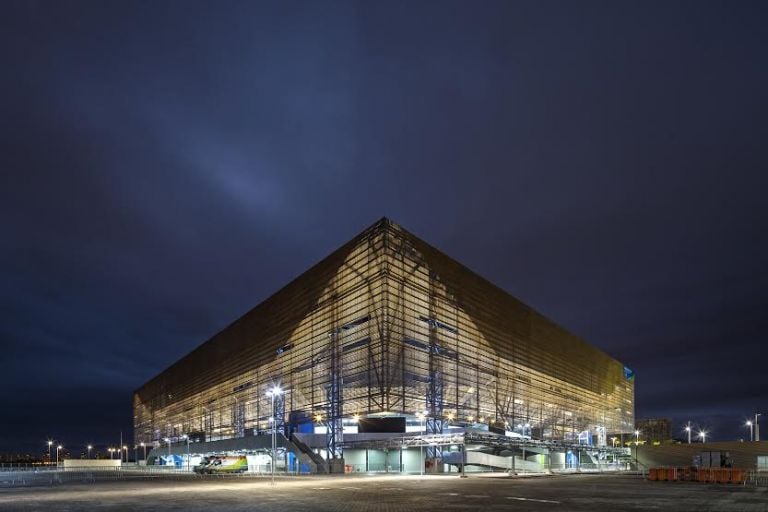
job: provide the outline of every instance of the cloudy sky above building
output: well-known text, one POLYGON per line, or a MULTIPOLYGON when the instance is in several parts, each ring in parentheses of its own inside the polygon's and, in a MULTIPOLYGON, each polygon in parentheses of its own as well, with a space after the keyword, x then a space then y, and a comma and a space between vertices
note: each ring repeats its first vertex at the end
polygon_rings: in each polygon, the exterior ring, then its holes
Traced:
POLYGON ((42 449, 49 436, 68 444, 111 443, 130 432, 132 391, 380 217, 388 217, 636 370, 638 417, 669 417, 702 425, 718 440, 749 436, 742 422, 756 410, 768 412, 764 348, 768 329, 768 209, 765 201, 768 165, 768 11, 764 2, 143 2, 10 2, 0 7, 0 244, 0 368, 2 372, 0 451, 42 449))

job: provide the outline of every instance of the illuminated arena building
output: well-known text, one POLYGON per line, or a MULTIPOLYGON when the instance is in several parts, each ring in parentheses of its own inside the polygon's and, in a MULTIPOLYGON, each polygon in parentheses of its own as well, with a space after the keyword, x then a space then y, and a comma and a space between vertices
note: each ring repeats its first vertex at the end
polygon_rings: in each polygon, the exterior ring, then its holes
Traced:
POLYGON ((524 470, 546 465, 607 464, 618 459, 606 439, 634 431, 634 375, 624 365, 573 335, 385 217, 141 387, 134 395, 135 443, 154 447, 150 462, 171 464, 174 457, 219 453, 261 455, 270 451, 273 427, 282 456, 277 465, 307 471, 416 471, 448 471, 464 467, 502 467, 511 463, 524 470))

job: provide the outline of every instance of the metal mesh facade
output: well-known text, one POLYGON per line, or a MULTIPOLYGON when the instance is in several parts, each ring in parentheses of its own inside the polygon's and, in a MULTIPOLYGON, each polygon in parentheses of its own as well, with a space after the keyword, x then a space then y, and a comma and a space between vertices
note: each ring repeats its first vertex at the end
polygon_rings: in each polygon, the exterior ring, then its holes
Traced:
POLYGON ((384 412, 410 415, 427 410, 430 431, 440 432, 444 422, 485 423, 509 430, 524 424, 534 438, 564 440, 602 426, 609 432, 631 432, 634 424, 634 378, 622 364, 568 332, 387 219, 381 220, 139 389, 134 395, 135 443, 157 444, 163 438, 177 439, 184 434, 204 435, 207 440, 245 436, 269 429, 272 406, 266 390, 275 384, 284 389, 277 425, 301 424, 321 415, 331 431, 340 430, 342 418, 384 412))

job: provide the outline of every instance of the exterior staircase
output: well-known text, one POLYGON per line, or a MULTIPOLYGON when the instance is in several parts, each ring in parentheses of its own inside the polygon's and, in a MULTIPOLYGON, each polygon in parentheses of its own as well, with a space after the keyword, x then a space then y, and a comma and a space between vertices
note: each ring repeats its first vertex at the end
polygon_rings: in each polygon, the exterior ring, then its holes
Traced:
POLYGON ((312 451, 312 449, 303 442, 300 434, 294 433, 289 441, 296 449, 291 450, 298 458, 300 463, 309 467, 312 473, 328 473, 328 464, 321 456, 312 451))

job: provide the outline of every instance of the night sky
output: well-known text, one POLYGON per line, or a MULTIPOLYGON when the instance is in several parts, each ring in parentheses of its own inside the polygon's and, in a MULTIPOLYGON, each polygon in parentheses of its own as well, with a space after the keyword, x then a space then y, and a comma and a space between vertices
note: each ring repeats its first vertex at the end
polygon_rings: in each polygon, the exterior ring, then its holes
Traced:
POLYGON ((768 414, 766 341, 768 294, 768 5, 764 2, 483 2, 76 2, 4 1, 0 6, 0 402, 0 451, 44 450, 49 436, 78 451, 87 442, 116 444, 121 430, 130 438, 132 391, 382 216, 391 219, 637 371, 637 417, 674 417, 676 435, 686 419, 704 427, 718 440, 749 436, 743 421, 756 410, 768 414))

